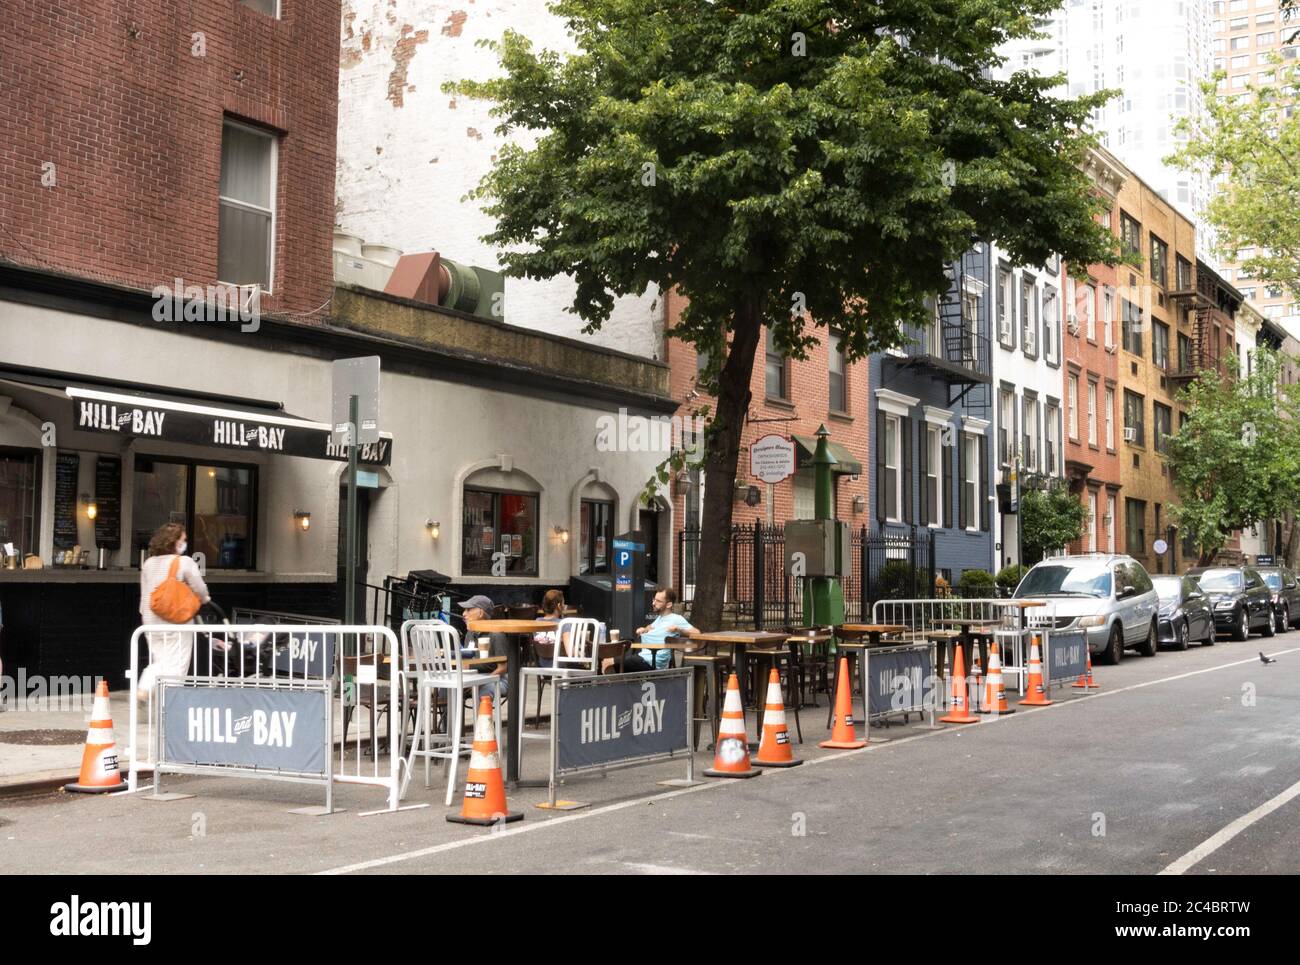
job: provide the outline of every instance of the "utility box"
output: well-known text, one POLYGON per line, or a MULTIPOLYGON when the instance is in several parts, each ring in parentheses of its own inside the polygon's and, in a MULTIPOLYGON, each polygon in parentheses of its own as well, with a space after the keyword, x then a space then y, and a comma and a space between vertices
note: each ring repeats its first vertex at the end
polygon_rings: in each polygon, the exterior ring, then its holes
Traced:
POLYGON ((785 561, 786 571, 790 572, 796 553, 802 553, 804 560, 804 575, 810 577, 849 577, 852 572, 852 545, 848 523, 836 520, 790 520, 784 525, 785 561))

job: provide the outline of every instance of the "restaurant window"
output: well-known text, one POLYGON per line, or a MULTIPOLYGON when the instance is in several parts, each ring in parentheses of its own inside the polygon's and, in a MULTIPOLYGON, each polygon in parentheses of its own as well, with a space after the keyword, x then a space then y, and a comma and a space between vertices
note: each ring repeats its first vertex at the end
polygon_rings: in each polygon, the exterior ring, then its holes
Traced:
POLYGON ((1141 224, 1125 212, 1121 212, 1121 237, 1123 250, 1130 254, 1141 254, 1141 224))
POLYGON ((1141 446, 1145 444, 1144 408, 1145 404, 1144 397, 1125 389, 1124 394, 1124 416, 1125 440, 1141 446))
POLYGON ((1168 370, 1169 366, 1169 337, 1170 331, 1167 325, 1158 321, 1154 321, 1152 333, 1152 361, 1157 367, 1168 370))
POLYGON ((789 396, 788 387, 788 369, 787 359, 777 348, 772 328, 767 328, 766 335, 765 360, 766 364, 765 377, 765 393, 768 398, 780 400, 788 400, 789 396))
POLYGON ((587 500, 583 499, 580 508, 580 546, 579 573, 609 572, 609 554, 613 538, 614 503, 610 501, 587 500))
POLYGON ((1121 301, 1123 346, 1125 350, 1139 356, 1143 355, 1142 329, 1143 325, 1142 311, 1136 304, 1122 298, 1121 301))
POLYGON ((462 575, 492 575, 493 554, 503 553, 507 574, 514 576, 538 576, 538 495, 534 493, 466 487, 464 491, 464 505, 462 525, 462 575))
POLYGON ((28 553, 37 553, 39 537, 40 473, 40 452, 14 449, 0 448, 0 546, 10 542, 20 557, 28 553))
POLYGON ((1155 401, 1153 408, 1154 449, 1160 453, 1168 453, 1168 440, 1172 433, 1172 408, 1155 401))
POLYGON ((194 462, 138 456, 135 462, 133 501, 133 545, 136 563, 158 527, 170 522, 180 523, 186 527, 189 554, 203 553, 207 569, 255 569, 257 468, 253 466, 194 462))
POLYGON ((218 281, 233 285, 258 285, 264 293, 272 290, 275 212, 276 139, 270 134, 227 119, 223 127, 219 194, 218 281))
POLYGON ((1126 498, 1125 502, 1126 514, 1126 552, 1132 556, 1144 556, 1146 543, 1145 534, 1145 515, 1146 505, 1145 501, 1130 498, 1126 498))
POLYGON ((829 372, 828 390, 830 411, 838 413, 847 413, 848 409, 846 378, 846 367, 842 334, 832 331, 829 336, 828 350, 829 358, 828 364, 829 372))

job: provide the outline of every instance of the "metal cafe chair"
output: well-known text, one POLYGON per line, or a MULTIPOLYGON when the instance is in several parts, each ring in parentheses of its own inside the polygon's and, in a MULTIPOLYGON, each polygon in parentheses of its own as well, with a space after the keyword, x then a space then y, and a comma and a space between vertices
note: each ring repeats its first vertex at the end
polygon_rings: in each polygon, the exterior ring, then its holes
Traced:
MULTIPOLYGON (((539 727, 545 685, 557 677, 597 676, 600 671, 602 645, 606 643, 606 629, 604 624, 593 618, 566 617, 556 623, 554 631, 544 631, 553 634, 553 644, 535 643, 534 647, 538 655, 537 665, 521 667, 521 694, 526 694, 528 677, 536 679, 538 684, 538 701, 535 725, 539 727)), ((521 697, 521 711, 527 719, 525 702, 521 697)), ((541 734, 523 734, 530 739, 541 738, 541 734)))
POLYGON ((460 635, 449 625, 437 620, 408 620, 401 626, 402 669, 403 679, 415 688, 417 694, 416 729, 412 739, 401 790, 403 797, 409 782, 415 757, 423 757, 425 762, 425 786, 430 787, 430 759, 449 760, 445 804, 452 804, 459 757, 470 749, 463 746, 465 694, 472 691, 476 705, 480 689, 490 688, 493 696, 493 714, 497 745, 501 747, 500 678, 496 675, 467 670, 462 663, 460 635), (446 691, 446 734, 432 733, 431 723, 436 693, 446 691))

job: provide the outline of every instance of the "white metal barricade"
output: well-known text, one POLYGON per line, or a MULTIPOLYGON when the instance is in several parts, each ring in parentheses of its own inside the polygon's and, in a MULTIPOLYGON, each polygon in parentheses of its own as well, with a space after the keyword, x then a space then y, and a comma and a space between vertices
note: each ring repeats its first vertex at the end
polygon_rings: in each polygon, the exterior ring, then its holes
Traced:
POLYGON ((141 771, 153 769, 155 789, 161 773, 221 774, 325 784, 328 810, 332 807, 332 786, 336 783, 371 785, 386 790, 389 811, 397 811, 403 763, 400 724, 405 710, 398 670, 390 662, 398 658, 397 638, 384 626, 300 625, 162 625, 139 626, 132 635, 128 676, 134 690, 147 689, 146 699, 130 702, 128 788, 135 792, 141 771), (179 688, 243 688, 264 691, 324 691, 328 693, 323 774, 306 774, 248 765, 169 761, 162 755, 159 683, 166 682, 168 693, 179 688), (380 743, 387 743, 387 761, 381 760, 380 743), (380 718, 387 716, 386 735, 380 728, 380 718))

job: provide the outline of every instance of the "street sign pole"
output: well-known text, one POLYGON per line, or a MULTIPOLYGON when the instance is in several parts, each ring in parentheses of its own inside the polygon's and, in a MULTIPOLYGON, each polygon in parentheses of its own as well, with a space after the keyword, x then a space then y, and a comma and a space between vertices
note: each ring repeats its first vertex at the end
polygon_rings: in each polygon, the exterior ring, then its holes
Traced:
POLYGON ((357 550, 357 485, 359 402, 358 395, 352 394, 349 399, 347 502, 346 545, 345 623, 349 626, 355 626, 356 585, 355 581, 357 550))

